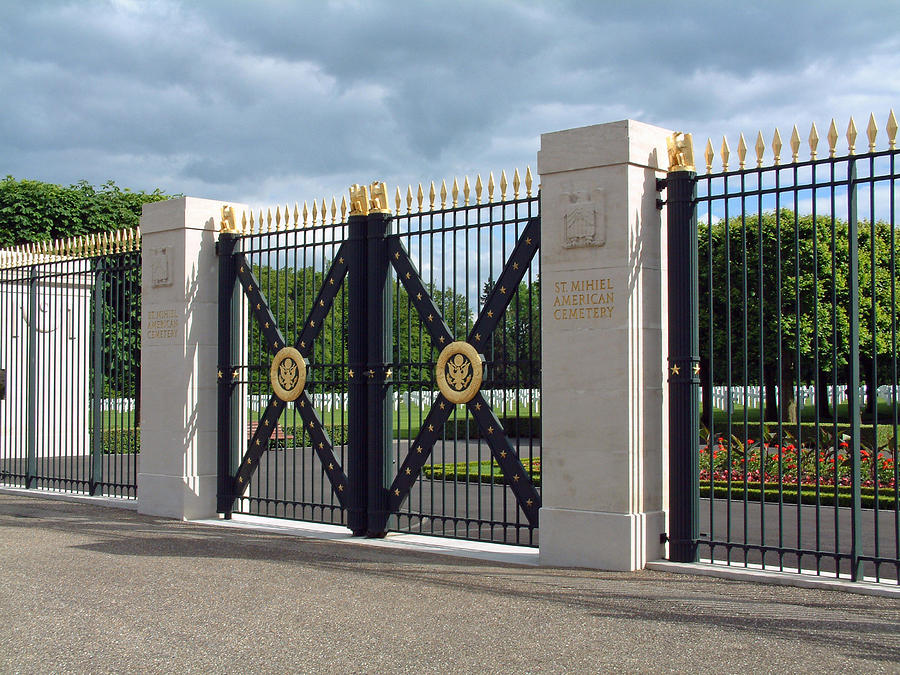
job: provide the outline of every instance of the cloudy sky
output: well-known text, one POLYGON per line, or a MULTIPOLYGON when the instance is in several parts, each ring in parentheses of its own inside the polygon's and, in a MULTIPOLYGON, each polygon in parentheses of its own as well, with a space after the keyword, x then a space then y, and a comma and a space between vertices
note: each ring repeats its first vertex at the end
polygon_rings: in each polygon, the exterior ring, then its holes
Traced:
POLYGON ((769 140, 776 125, 786 140, 795 122, 805 139, 814 120, 822 137, 832 116, 842 132, 853 114, 861 130, 873 111, 882 127, 892 106, 900 114, 900 4, 896 0, 705 2, 440 0, 0 0, 0 174, 59 183, 116 181, 119 186, 266 205, 342 195, 349 184, 380 179, 399 184, 534 165, 542 132, 629 118, 693 133, 698 146, 727 134, 733 149, 742 130, 750 142, 761 129, 769 140))

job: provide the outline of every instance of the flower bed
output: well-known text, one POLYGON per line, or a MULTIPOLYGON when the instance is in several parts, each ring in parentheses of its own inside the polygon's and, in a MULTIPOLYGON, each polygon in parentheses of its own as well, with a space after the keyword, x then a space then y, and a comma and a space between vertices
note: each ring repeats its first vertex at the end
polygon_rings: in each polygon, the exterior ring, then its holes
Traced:
MULTIPOLYGON (((708 442, 700 448, 700 481, 735 481, 755 483, 810 486, 851 486, 852 471, 849 438, 844 434, 835 442, 829 437, 820 438, 819 442, 809 441, 798 444, 789 433, 783 433, 781 445, 769 433, 762 442, 749 437, 743 441, 733 434, 729 439, 718 435, 712 443, 708 442)), ((860 451, 860 467, 863 487, 874 487, 895 492, 898 474, 893 439, 877 450, 863 446, 860 451)))

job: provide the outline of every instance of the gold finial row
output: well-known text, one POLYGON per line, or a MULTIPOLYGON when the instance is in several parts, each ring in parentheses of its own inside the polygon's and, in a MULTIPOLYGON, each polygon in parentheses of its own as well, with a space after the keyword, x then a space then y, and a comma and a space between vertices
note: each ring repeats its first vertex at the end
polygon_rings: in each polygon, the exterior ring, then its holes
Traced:
MULTIPOLYGON (((893 109, 891 109, 884 128, 887 136, 889 150, 895 150, 898 125, 893 109)), ((866 130, 866 137, 868 141, 867 152, 875 152, 879 128, 874 114, 870 114, 866 130)), ((857 150, 858 129, 852 116, 845 132, 848 155, 854 155, 857 150)), ((834 158, 838 149, 837 145, 840 137, 836 122, 832 118, 827 134, 829 158, 834 158)), ((780 131, 775 128, 770 147, 774 166, 781 164, 783 144, 780 131)), ((789 141, 792 162, 800 162, 800 151, 802 143, 798 128, 794 124, 789 141)), ((807 138, 809 150, 809 159, 816 160, 818 153, 819 133, 814 122, 807 138)), ((758 132, 755 145, 756 168, 762 167, 767 146, 762 132, 758 132)), ((742 133, 737 148, 738 163, 740 169, 746 168, 748 146, 742 133)), ((728 170, 730 150, 727 138, 723 137, 719 153, 719 157, 723 172, 728 170)), ((704 153, 707 173, 712 173, 713 163, 716 158, 712 140, 708 139, 704 153)))
POLYGON ((312 207, 304 200, 302 208, 296 201, 292 209, 289 205, 270 207, 265 209, 242 211, 239 220, 231 207, 226 205, 222 210, 221 231, 240 235, 274 233, 329 224, 337 224, 346 221, 348 206, 346 197, 342 198, 340 206, 333 195, 329 206, 327 199, 312 200, 312 207))
MULTIPOLYGON (((269 233, 344 222, 347 216, 374 212, 390 212, 389 193, 383 182, 375 182, 368 186, 352 185, 349 191, 350 202, 345 194, 339 204, 334 196, 329 205, 326 199, 312 201, 311 209, 306 200, 301 207, 296 201, 292 211, 288 205, 268 209, 241 213, 239 219, 232 206, 225 205, 222 209, 220 231, 242 235, 269 233)), ((491 171, 486 184, 479 173, 473 185, 468 176, 464 176, 461 185, 458 178, 454 178, 449 185, 445 179, 437 188, 433 180, 426 191, 421 182, 415 189, 408 184, 405 195, 399 185, 394 192, 394 213, 399 214, 405 209, 405 214, 436 210, 438 203, 440 209, 461 207, 473 204, 493 203, 498 197, 501 202, 507 200, 510 186, 512 189, 511 199, 519 199, 524 185, 526 199, 533 196, 534 178, 530 167, 526 167, 524 181, 518 169, 514 170, 511 184, 505 171, 501 172, 499 184, 491 171)))
POLYGON ((522 195, 522 186, 524 185, 526 198, 533 197, 534 179, 530 167, 526 167, 524 181, 518 168, 514 170, 512 181, 508 180, 506 171, 501 171, 499 183, 495 181, 493 172, 489 173, 487 184, 478 173, 473 184, 468 175, 462 178, 462 182, 455 176, 449 184, 447 180, 442 180, 439 187, 432 180, 426 189, 420 182, 415 189, 409 184, 405 192, 398 186, 394 194, 394 213, 401 214, 405 210, 405 214, 420 213, 438 209, 457 208, 471 205, 490 204, 498 199, 505 202, 508 198, 519 199, 522 195), (513 193, 508 197, 510 186, 513 193))
POLYGON ((36 264, 61 261, 67 259, 91 257, 136 251, 140 249, 141 242, 140 227, 132 230, 118 230, 36 243, 30 243, 7 249, 0 249, 0 269, 12 268, 36 264))

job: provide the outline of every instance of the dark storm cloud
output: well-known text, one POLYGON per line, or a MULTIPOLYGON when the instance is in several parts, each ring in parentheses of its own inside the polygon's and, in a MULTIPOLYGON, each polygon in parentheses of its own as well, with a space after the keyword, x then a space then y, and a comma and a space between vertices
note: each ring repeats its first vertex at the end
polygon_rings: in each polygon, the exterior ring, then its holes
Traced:
POLYGON ((381 177, 409 182, 459 171, 484 171, 533 161, 541 132, 629 117, 702 135, 732 134, 774 124, 822 122, 825 115, 884 113, 897 97, 898 12, 892 3, 805 3, 535 2, 274 2, 86 1, 9 3, 0 26, 0 89, 4 94, 4 112, 0 119, 1 172, 64 183, 82 178, 229 199, 285 201, 344 189, 346 182, 381 177))

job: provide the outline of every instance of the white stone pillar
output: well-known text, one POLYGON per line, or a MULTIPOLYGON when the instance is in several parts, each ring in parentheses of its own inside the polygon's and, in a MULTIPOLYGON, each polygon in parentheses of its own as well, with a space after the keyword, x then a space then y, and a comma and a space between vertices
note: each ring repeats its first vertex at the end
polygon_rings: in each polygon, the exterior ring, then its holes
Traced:
MULTIPOLYGON (((216 514, 217 470, 216 460, 218 309, 218 264, 215 249, 223 202, 188 197, 144 205, 141 219, 142 247, 141 457, 138 478, 138 510, 142 513, 187 519, 211 517, 216 514)), ((237 212, 246 207, 230 202, 237 212)))
POLYGON ((542 399, 542 506, 540 514, 540 557, 542 564, 620 570, 641 569, 647 561, 663 558, 667 492, 664 485, 667 425, 664 396, 665 374, 665 236, 663 215, 657 208, 656 178, 665 176, 667 130, 628 120, 542 135, 537 167, 541 177, 542 399))

